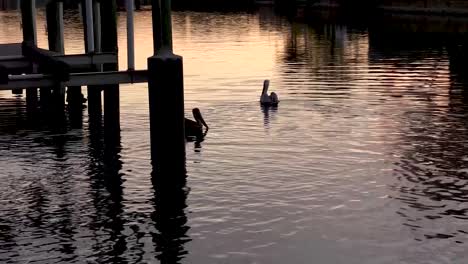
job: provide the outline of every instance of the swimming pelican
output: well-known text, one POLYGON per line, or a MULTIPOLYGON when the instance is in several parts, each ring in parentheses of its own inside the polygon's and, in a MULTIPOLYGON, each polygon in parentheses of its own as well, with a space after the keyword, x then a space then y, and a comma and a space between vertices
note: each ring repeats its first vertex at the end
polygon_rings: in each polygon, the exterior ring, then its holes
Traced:
POLYGON ((279 102, 279 100, 277 94, 273 92, 269 95, 268 94, 268 90, 270 81, 269 80, 265 80, 264 83, 262 93, 260 97, 260 102, 262 106, 277 106, 279 102))
POLYGON ((195 120, 195 121, 185 118, 185 133, 186 137, 194 137, 201 138, 204 136, 203 131, 203 127, 205 127, 207 131, 209 128, 205 121, 204 120, 200 111, 198 108, 194 108, 193 110, 192 108, 192 113, 195 120))

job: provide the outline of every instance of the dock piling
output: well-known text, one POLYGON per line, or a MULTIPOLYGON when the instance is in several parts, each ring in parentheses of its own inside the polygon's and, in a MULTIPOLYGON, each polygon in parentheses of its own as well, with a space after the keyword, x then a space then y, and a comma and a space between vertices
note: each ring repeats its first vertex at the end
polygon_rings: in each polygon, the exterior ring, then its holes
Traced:
MULTIPOLYGON (((36 15, 35 0, 23 0, 20 2, 21 16, 23 35, 23 41, 33 42, 36 46, 37 43, 36 22, 36 15)), ((38 93, 37 88, 27 88, 26 91, 26 97, 27 109, 30 110, 34 109, 37 106, 38 98, 37 99, 38 93)))
MULTIPOLYGON (((120 99, 119 85, 103 85, 104 95, 104 133, 108 136, 104 137, 108 140, 116 139, 120 138, 120 99)), ((103 52, 118 52, 117 25, 117 4, 116 0, 101 1, 101 27, 106 29, 101 32, 101 48, 103 52)), ((103 64, 103 71, 114 71, 118 70, 118 63, 103 64)))
POLYGON ((21 7, 21 17, 23 33, 23 40, 32 42, 37 45, 36 21, 36 13, 35 0, 22 0, 20 4, 21 4, 20 9, 21 7))
POLYGON ((128 70, 133 70, 135 69, 134 38, 134 0, 126 0, 127 6, 126 5, 127 13, 127 45, 128 65, 128 70))
POLYGON ((152 57, 148 58, 148 80, 150 119, 151 156, 153 164, 153 168, 157 171, 168 171, 185 170, 185 139, 184 116, 184 95, 183 72, 183 60, 181 56, 173 54, 172 47, 171 12, 171 0, 152 0, 153 18, 153 42, 155 53, 152 57))
MULTIPOLYGON (((102 90, 99 86, 88 85, 87 89, 88 99, 88 110, 89 116, 96 116, 100 117, 102 114, 102 95, 101 97, 102 90)), ((94 1, 93 5, 94 17, 93 21, 94 25, 94 29, 95 51, 97 52, 101 52, 101 9, 99 1, 94 1)), ((102 72, 102 65, 97 63, 95 71, 102 72)))
POLYGON ((46 17, 48 36, 49 50, 57 52, 64 54, 64 40, 63 17, 63 2, 50 1, 46 6, 46 17))
POLYGON ((92 0, 85 0, 85 13, 86 29, 86 33, 87 39, 86 37, 87 47, 87 53, 93 53, 94 51, 94 33, 93 12, 93 4, 92 0))
MULTIPOLYGON (((46 6, 46 20, 48 32, 48 42, 49 50, 60 54, 64 54, 64 42, 63 19, 63 3, 59 1, 50 1, 46 6)), ((52 103, 52 112, 63 111, 65 102, 64 86, 59 83, 52 88, 52 93, 49 88, 43 87, 40 88, 40 96, 42 107, 49 107, 49 103, 52 103)), ((50 68, 48 69, 43 69, 47 71, 51 70, 53 74, 58 75, 63 80, 69 79, 69 66, 61 62, 51 60, 51 65, 55 67, 49 67, 47 64, 44 68, 50 68)), ((31 48, 33 52, 35 50, 31 48)))

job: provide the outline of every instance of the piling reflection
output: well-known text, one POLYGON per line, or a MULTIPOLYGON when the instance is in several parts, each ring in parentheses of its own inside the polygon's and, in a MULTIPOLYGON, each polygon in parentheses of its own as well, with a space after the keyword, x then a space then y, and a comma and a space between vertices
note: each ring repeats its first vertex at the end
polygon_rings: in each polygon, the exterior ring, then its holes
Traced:
POLYGON ((181 261, 188 253, 185 248, 185 244, 192 240, 187 234, 189 227, 187 224, 187 217, 185 211, 187 206, 186 201, 189 189, 186 185, 186 177, 185 168, 179 168, 169 171, 156 168, 151 174, 154 191, 154 196, 153 201, 154 211, 151 215, 156 231, 151 234, 158 260, 163 264, 181 263, 181 261))
POLYGON ((261 110, 264 116, 263 120, 263 124, 266 129, 269 129, 270 127, 271 121, 275 119, 278 109, 278 107, 276 106, 261 106, 261 110))
MULTIPOLYGON (((28 170, 24 171, 27 182, 21 186, 21 197, 17 198, 19 204, 10 208, 9 211, 2 211, 8 216, 10 212, 15 215, 15 219, 23 225, 16 225, 15 241, 28 240, 27 230, 37 235, 50 238, 51 244, 49 251, 49 256, 41 256, 47 259, 59 255, 72 262, 76 257, 75 237, 76 227, 72 224, 73 212, 71 206, 70 187, 71 173, 73 166, 69 161, 70 157, 68 146, 80 142, 80 134, 69 135, 68 125, 63 115, 52 115, 44 109, 35 109, 32 115, 25 105, 24 99, 16 96, 11 104, 16 105, 16 110, 8 107, 9 103, 3 104, 0 113, 0 133, 6 141, 2 143, 20 141, 35 145, 36 150, 41 148, 41 152, 35 153, 25 144, 18 144, 16 150, 20 153, 18 158, 23 159, 39 168, 40 173, 28 170), (44 162, 49 166, 42 165, 46 156, 51 158, 44 162), (16 210, 19 206, 22 210, 16 210), (21 205, 22 201, 26 204, 21 205)), ((20 259, 24 253, 19 253, 24 245, 10 244, 10 250, 18 254, 6 262, 11 264, 16 258, 20 259)), ((44 246, 38 244, 38 249, 44 246)), ((2 150, 6 145, 2 144, 2 150)))
POLYGON ((120 158, 121 147, 120 128, 115 126, 113 130, 105 129, 103 125, 101 111, 91 113, 93 114, 89 116, 89 156, 90 160, 88 169, 88 173, 90 178, 92 202, 95 211, 92 215, 92 219, 90 227, 93 233, 95 244, 92 245, 93 250, 98 253, 99 262, 116 263, 128 263, 124 255, 127 250, 126 237, 123 233, 125 221, 123 219, 123 175, 121 172, 122 166, 122 162, 120 158), (106 236, 103 238, 101 231, 106 231, 106 236))
POLYGON ((351 29, 344 25, 328 23, 321 23, 314 21, 307 24, 300 21, 292 21, 287 29, 287 36, 284 41, 284 51, 278 53, 278 59, 281 70, 281 75, 282 85, 293 87, 291 94, 302 98, 312 98, 316 99, 320 96, 326 96, 332 94, 336 95, 349 96, 352 82, 359 81, 360 69, 354 66, 360 64, 364 65, 367 61, 367 39, 365 35, 353 34, 348 33, 351 29))
POLYGON ((0 98, 0 103, 2 106, 0 109, 0 116, 2 124, 0 131, 1 134, 7 134, 5 135, 13 134, 26 127, 29 125, 26 121, 26 113, 23 99, 19 96, 11 98, 0 98))

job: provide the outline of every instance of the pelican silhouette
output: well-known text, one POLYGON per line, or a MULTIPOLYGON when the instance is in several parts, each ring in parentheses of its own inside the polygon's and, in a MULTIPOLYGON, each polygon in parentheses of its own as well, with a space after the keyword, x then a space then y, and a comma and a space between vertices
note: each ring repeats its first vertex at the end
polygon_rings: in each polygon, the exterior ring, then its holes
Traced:
POLYGON ((202 115, 199 109, 195 108, 191 110, 195 121, 185 118, 185 133, 186 137, 189 137, 204 138, 203 127, 205 127, 207 131, 209 128, 205 121, 204 120, 202 115))
POLYGON ((269 95, 268 94, 268 90, 270 81, 269 80, 265 80, 263 86, 263 87, 262 93, 260 97, 260 102, 262 106, 277 106, 279 102, 279 100, 277 94, 273 92, 269 95))

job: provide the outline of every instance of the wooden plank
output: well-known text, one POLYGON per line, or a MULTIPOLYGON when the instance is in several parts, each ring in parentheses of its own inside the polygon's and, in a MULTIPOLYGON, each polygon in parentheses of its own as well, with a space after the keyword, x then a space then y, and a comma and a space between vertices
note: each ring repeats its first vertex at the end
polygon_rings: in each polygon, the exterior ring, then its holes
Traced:
MULTIPOLYGON (((117 84, 142 83, 147 82, 147 70, 137 70, 135 71, 96 72, 78 73, 74 73, 70 74, 70 80, 61 83, 67 86, 84 86, 117 84)), ((39 74, 29 74, 27 75, 10 75, 7 84, 0 84, 0 90, 10 90, 22 88, 37 87, 50 87, 55 85, 58 83, 54 76, 39 74)))
MULTIPOLYGON (((118 61, 117 55, 114 53, 98 53, 94 54, 84 54, 62 55, 52 55, 56 59, 62 61, 69 65, 73 71, 74 67, 82 68, 84 66, 91 67, 95 64, 112 63, 117 63, 118 61)), ((22 68, 28 68, 31 63, 28 58, 21 55, 17 55, 13 56, 0 56, 0 64, 9 68, 15 69, 22 68)))

